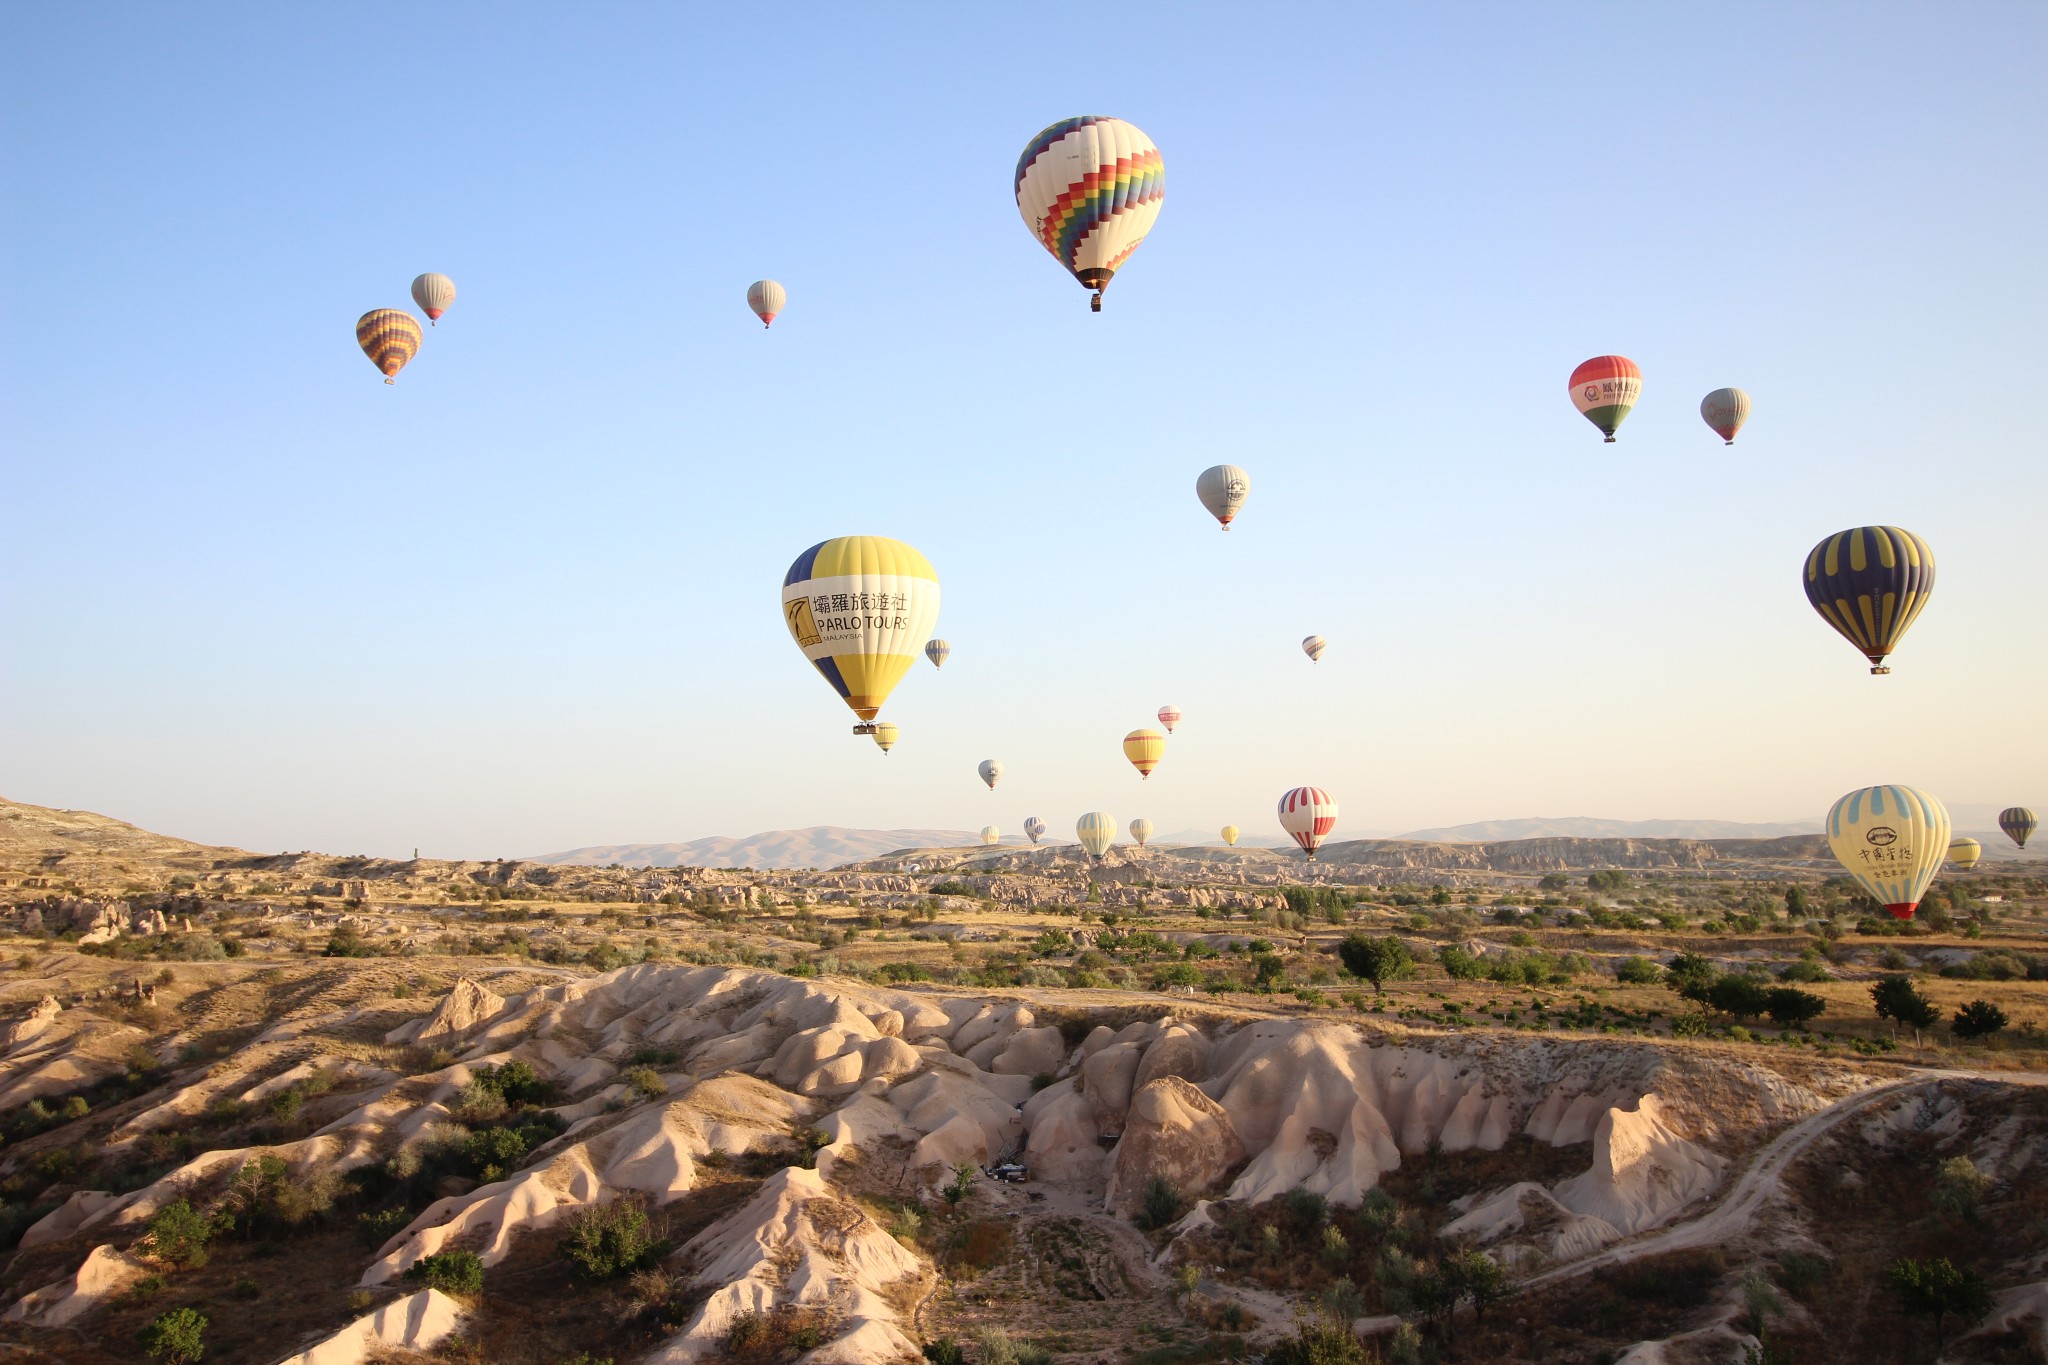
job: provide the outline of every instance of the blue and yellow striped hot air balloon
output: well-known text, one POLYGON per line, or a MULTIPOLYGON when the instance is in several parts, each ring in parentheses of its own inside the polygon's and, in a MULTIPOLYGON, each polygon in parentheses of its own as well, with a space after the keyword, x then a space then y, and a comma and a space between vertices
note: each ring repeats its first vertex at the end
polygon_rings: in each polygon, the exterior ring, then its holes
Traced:
POLYGON ((846 536, 820 543, 799 556, 786 574, 781 605, 789 632, 812 664, 864 723, 854 728, 856 734, 872 734, 875 717, 931 635, 939 612, 940 586, 934 569, 921 553, 903 542, 876 536, 846 536))
POLYGON ((1948 853, 1948 858, 1958 869, 1966 871, 1974 867, 1981 857, 1983 845, 1977 840, 1970 837, 1956 837, 1951 843, 1948 853))
POLYGON ((2015 806, 2002 810, 1998 818, 1999 828, 2019 847, 2024 849, 2028 838, 2037 827, 2038 822, 2034 812, 2027 808, 2015 806))
POLYGON ((1920 537, 1894 526, 1866 526, 1838 532, 1816 545, 1805 562, 1802 582, 1810 602, 1827 623, 1868 657, 1873 675, 1891 671, 1882 663, 1926 604, 1935 581, 1935 562, 1930 546, 1920 537))
POLYGON ((1823 826, 1835 857, 1870 896, 1899 919, 1910 919, 1950 849, 1952 838, 1951 818, 1942 803, 1930 794, 1904 786, 1890 785, 1859 789, 1840 798, 1831 809, 1823 826))
POLYGON ((1078 840, 1089 856, 1100 859, 1112 845, 1117 833, 1117 822, 1113 814, 1105 811, 1095 811, 1084 814, 1077 822, 1076 831, 1078 840))

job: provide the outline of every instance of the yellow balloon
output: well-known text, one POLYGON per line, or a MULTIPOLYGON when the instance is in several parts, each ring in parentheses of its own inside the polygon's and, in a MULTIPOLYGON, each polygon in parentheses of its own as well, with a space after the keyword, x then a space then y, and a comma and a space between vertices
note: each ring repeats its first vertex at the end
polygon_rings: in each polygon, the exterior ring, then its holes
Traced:
POLYGON ((1948 857, 1960 870, 1968 870, 1974 867, 1981 857, 1982 847, 1978 840, 1968 837, 1961 837, 1953 840, 1949 846, 1948 857))
POLYGON ((1139 772, 1142 778, 1147 778, 1158 765, 1165 752, 1166 738, 1161 732, 1146 727, 1129 732, 1123 740, 1123 750, 1127 758, 1139 772))
POLYGON ((1226 844, 1234 847, 1240 834, 1239 828, 1234 825, 1227 825, 1221 828, 1221 837, 1226 844))
POLYGON ((873 731, 873 737, 877 745, 886 754, 892 749, 899 737, 899 727, 891 722, 876 722, 873 731))
POLYGON ((1088 854, 1099 859, 1113 843, 1117 832, 1117 824, 1114 815, 1108 812, 1098 811, 1085 814, 1076 822, 1077 838, 1088 854))
POLYGON ((922 554, 903 542, 876 536, 849 536, 823 542, 800 555, 788 571, 781 595, 785 624, 806 657, 863 722, 871 723, 933 633, 939 611, 940 587, 935 571, 922 554))
POLYGON ((1833 854, 1870 897, 1898 919, 1910 919, 1952 845, 1951 816, 1939 800, 1924 792, 1903 786, 1889 785, 1860 789, 1844 796, 1831 808, 1824 826, 1833 854))

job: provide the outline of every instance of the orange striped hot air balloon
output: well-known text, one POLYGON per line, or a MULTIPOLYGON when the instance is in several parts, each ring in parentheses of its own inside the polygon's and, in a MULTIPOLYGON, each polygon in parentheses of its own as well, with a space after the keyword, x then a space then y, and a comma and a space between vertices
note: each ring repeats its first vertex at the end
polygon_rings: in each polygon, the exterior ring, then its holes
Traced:
POLYGON ((364 353, 385 376, 385 384, 394 384, 396 375, 416 354, 423 340, 423 334, 416 321, 408 312, 392 309, 375 309, 363 315, 356 325, 357 340, 364 353))
POLYGON ((1615 441, 1615 432, 1639 399, 1642 387, 1642 375, 1634 361, 1620 355, 1605 355, 1586 360, 1573 371, 1570 381, 1571 396, 1579 412, 1602 431, 1608 444, 1615 441))
POLYGON ((1166 737, 1158 731, 1148 728, 1141 728, 1128 732, 1123 741, 1123 749, 1127 758, 1139 772, 1142 778, 1147 778, 1158 765, 1165 752, 1166 737))

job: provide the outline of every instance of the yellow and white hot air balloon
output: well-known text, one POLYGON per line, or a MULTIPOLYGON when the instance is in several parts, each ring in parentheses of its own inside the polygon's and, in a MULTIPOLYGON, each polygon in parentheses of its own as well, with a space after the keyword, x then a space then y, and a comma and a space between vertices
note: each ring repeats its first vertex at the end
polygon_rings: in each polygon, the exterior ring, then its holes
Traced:
POLYGON ((903 542, 879 536, 847 536, 816 544, 797 558, 786 575, 781 597, 785 624, 805 656, 862 721, 854 733, 870 734, 877 714, 931 636, 939 613, 940 587, 935 571, 922 554, 903 542))
POLYGON ((992 758, 981 761, 977 768, 978 774, 990 789, 994 789, 1004 774, 1005 768, 1001 761, 992 758))
POLYGON ((1139 847, 1145 847, 1154 831, 1154 824, 1147 819, 1140 817, 1131 822, 1129 828, 1132 838, 1139 847))
POLYGON ((983 827, 980 832, 981 843, 985 846, 994 846, 999 844, 1001 836, 998 827, 991 824, 983 827))
POLYGON ((456 287, 448 276, 435 272, 428 272, 417 276, 411 285, 412 297, 430 319, 430 325, 436 325, 439 317, 451 306, 456 296, 456 287))
POLYGON ((873 728, 873 738, 880 749, 886 754, 892 749, 899 737, 899 727, 891 722, 876 722, 873 728))
POLYGON ((1016 164, 1014 184, 1018 209, 1033 237, 1093 293, 1090 309, 1100 312, 1103 290, 1155 224, 1164 198, 1164 169, 1159 150, 1143 132, 1122 119, 1084 115, 1051 125, 1032 138, 1016 164))
POLYGON ((1123 750, 1127 758, 1139 772, 1142 778, 1148 778, 1159 763, 1165 753, 1166 737, 1161 732, 1148 728, 1141 728, 1128 732, 1123 741, 1123 750))
POLYGON ((1828 814, 1824 827, 1832 850, 1840 863, 1874 900, 1900 919, 1910 919, 1950 849, 1952 834, 1950 817, 1942 803, 1931 795, 1909 787, 1888 785, 1857 789, 1838 800, 1828 814))
POLYGON ((1303 640, 1302 649, 1312 662, 1319 662, 1327 647, 1327 640, 1321 635, 1310 635, 1303 640))
POLYGON ((1086 852, 1092 857, 1099 859, 1113 844, 1117 831, 1116 819, 1113 814, 1103 811, 1085 813, 1077 822, 1076 829, 1077 838, 1086 852))
POLYGON ((423 341, 417 322, 409 313, 394 309, 374 309, 362 316, 356 325, 358 343, 363 352, 384 375, 386 384, 393 384, 398 373, 417 353, 423 341))
POLYGON ((1975 866, 1982 854, 1982 845, 1978 840, 1966 836, 1953 839, 1948 850, 1948 859, 1960 870, 1969 870, 1975 866))
POLYGON ((1231 522, 1248 498, 1250 484, 1247 473, 1237 466, 1225 464, 1208 468, 1198 476, 1197 489, 1198 498, 1204 506, 1219 522, 1222 530, 1228 531, 1231 522))
POLYGON ((1235 846, 1240 834, 1239 826, 1227 825, 1220 830, 1220 836, 1227 846, 1235 846))
POLYGON ((769 327, 786 305, 787 296, 784 287, 774 280, 763 279, 755 282, 747 288, 747 301, 749 309, 762 319, 765 328, 769 327))

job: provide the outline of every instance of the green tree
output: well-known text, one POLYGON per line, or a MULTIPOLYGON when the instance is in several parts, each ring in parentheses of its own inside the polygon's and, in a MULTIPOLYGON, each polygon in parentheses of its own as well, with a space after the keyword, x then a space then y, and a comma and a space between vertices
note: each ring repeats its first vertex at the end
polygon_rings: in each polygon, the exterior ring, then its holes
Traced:
POLYGON ((1412 968, 1412 957, 1405 943, 1396 936, 1370 937, 1361 933, 1353 933, 1338 944, 1338 955, 1345 969, 1354 976, 1370 981, 1374 985, 1376 995, 1382 992, 1385 981, 1399 978, 1412 968))
POLYGON ((1503 1268, 1483 1252, 1469 1248, 1448 1256, 1440 1263, 1439 1272, 1452 1293, 1454 1309, 1456 1301, 1469 1299, 1473 1305, 1476 1319, 1482 1323, 1487 1308, 1512 1296, 1514 1290, 1503 1268))
POLYGON ((1930 1000, 1918 991, 1909 977, 1902 975, 1890 975, 1882 978, 1870 987, 1876 1015, 1913 1029, 1917 1043, 1920 1032, 1933 1026, 1938 1019, 1938 1012, 1930 1000))
POLYGON ((1652 985, 1662 981, 1664 973, 1650 960, 1639 956, 1630 956, 1620 959, 1615 965, 1615 977, 1618 982, 1624 984, 1652 985))
POLYGON ((1937 1343, 1945 1339, 1943 1325, 1948 1316, 1959 1316, 1965 1321, 1975 1321, 1988 1313, 1992 1296, 1981 1274, 1955 1266, 1945 1256, 1922 1261, 1906 1257, 1894 1262, 1887 1274, 1901 1309, 1910 1316, 1932 1318, 1937 1343))
POLYGON ((483 1267, 480 1258, 472 1251, 458 1249, 433 1254, 419 1259, 405 1270, 403 1279, 451 1294, 474 1295, 481 1293, 483 1285, 483 1267))
POLYGON ((1439 948, 1437 955, 1439 963, 1450 977, 1457 980, 1476 980, 1486 977, 1486 964, 1476 955, 1459 945, 1449 944, 1439 948))
POLYGON ((1708 1002, 1708 994, 1719 975, 1718 969, 1705 957, 1690 952, 1677 955, 1667 964, 1666 984, 1683 999, 1703 1004, 1708 1002))
POLYGON ((1155 1174, 1147 1181, 1138 1213, 1134 1220, 1139 1226, 1149 1230, 1165 1228, 1179 1219, 1181 1210, 1181 1194, 1173 1183, 1162 1175, 1155 1174))
POLYGON ((625 1199, 589 1206, 570 1217, 568 1234, 561 1244, 562 1253, 588 1280, 606 1280, 644 1268, 667 1250, 666 1243, 657 1238, 644 1209, 636 1200, 625 1199))
POLYGON ((949 1205, 956 1206, 964 1200, 971 1191, 976 1169, 972 1163, 963 1162, 953 1166, 953 1179, 941 1192, 949 1205))
POLYGON ((1718 977, 1708 991, 1707 1002, 1715 1009, 1738 1019, 1752 1017, 1764 1013, 1767 1007, 1770 991, 1763 983, 1752 977, 1737 973, 1727 973, 1718 977))
POLYGON ((1933 1192, 1933 1202, 1943 1213, 1975 1219, 1992 1184, 1991 1178, 1980 1170, 1967 1156, 1957 1155, 1944 1161, 1938 1169, 1933 1192))
POLYGON ((1301 1325, 1293 1339, 1280 1342, 1268 1347, 1265 1354, 1266 1365, 1365 1365, 1369 1358, 1349 1324, 1327 1320, 1301 1325))
POLYGON ((1780 986, 1767 991, 1765 999, 1764 1012, 1781 1028, 1798 1027, 1821 1015, 1826 1009, 1826 1000, 1819 995, 1791 987, 1780 986))
POLYGON ((143 1241, 149 1254, 176 1269, 191 1269, 204 1265, 207 1258, 206 1247, 215 1230, 214 1221, 199 1213, 187 1200, 179 1199, 159 1210, 151 1219, 143 1241))
POLYGON ((1979 998, 1961 1006, 1955 1012, 1949 1027, 1956 1037, 1968 1041, 1988 1036, 2004 1029, 2009 1021, 2005 1011, 1988 1001, 1979 998))
POLYGON ((1794 920, 1808 918, 1811 912, 1808 897, 1804 888, 1798 885, 1794 885, 1787 888, 1784 899, 1786 914, 1794 920))
POLYGON ((1252 959, 1254 970, 1254 987, 1261 991, 1271 991, 1284 975, 1285 965, 1283 959, 1272 953, 1255 953, 1252 959))
POLYGON ((183 1307, 160 1314, 138 1334, 138 1340, 148 1357, 165 1361, 169 1365, 189 1365, 202 1359, 204 1353, 203 1334, 210 1320, 192 1307, 183 1307))

